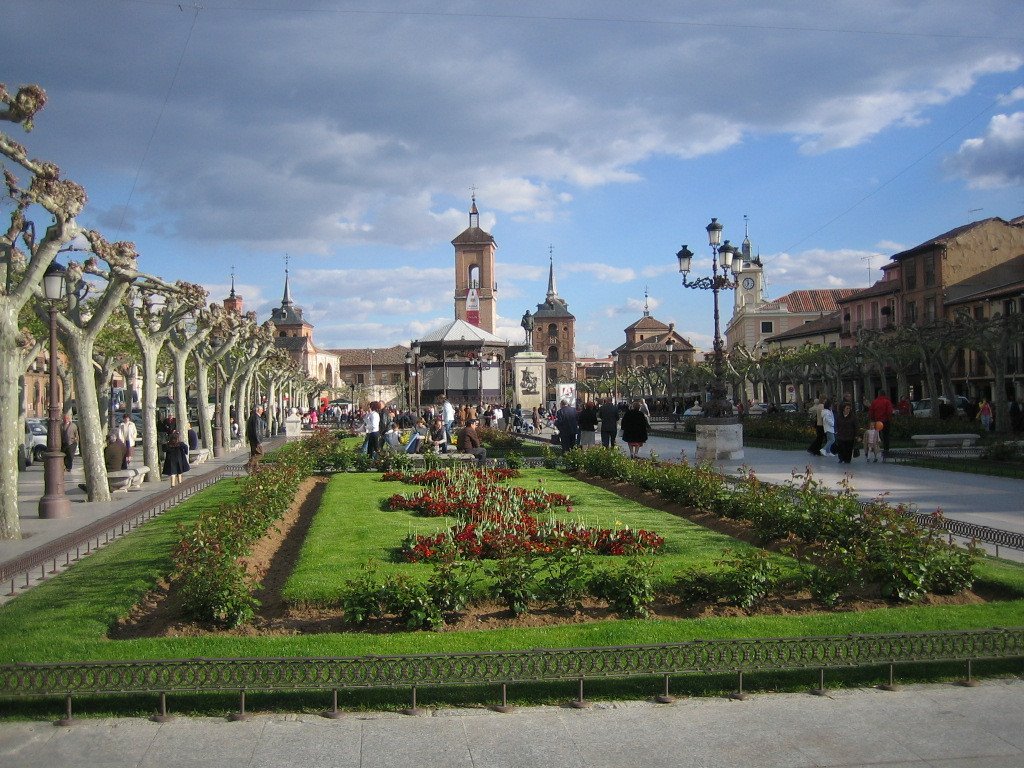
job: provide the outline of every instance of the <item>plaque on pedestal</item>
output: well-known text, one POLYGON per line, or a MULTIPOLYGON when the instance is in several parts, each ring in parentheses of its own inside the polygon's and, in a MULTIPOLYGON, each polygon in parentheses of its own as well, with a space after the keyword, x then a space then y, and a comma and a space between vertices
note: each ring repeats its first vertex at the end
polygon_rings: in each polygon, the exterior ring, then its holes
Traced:
POLYGON ((514 356, 512 360, 514 376, 516 403, 521 405, 525 411, 544 405, 546 386, 546 358, 543 354, 535 352, 523 352, 514 356))

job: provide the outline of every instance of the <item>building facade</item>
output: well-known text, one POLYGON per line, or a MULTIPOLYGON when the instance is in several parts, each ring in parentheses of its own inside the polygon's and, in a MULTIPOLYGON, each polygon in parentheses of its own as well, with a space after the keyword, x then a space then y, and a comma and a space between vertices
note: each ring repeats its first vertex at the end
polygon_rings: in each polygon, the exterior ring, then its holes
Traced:
POLYGON ((532 337, 532 351, 546 355, 547 396, 549 401, 555 399, 554 395, 556 384, 574 381, 576 377, 575 332, 575 318, 568 308, 567 302, 558 295, 552 258, 549 260, 549 278, 545 301, 537 305, 536 311, 532 315, 534 326, 532 337))
POLYGON ((455 317, 494 334, 497 313, 496 306, 497 285, 495 279, 495 261, 496 243, 492 235, 479 227, 479 217, 474 194, 470 210, 468 228, 451 241, 455 251, 455 317))

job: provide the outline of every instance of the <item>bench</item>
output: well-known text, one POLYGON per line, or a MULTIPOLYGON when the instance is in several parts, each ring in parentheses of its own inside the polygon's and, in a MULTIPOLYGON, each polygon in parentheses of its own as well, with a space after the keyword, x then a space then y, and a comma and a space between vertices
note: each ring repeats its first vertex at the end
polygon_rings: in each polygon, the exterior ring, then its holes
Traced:
POLYGON ((196 465, 204 463, 210 457, 210 451, 207 449, 199 449, 189 452, 189 465, 196 465))
POLYGON ((108 488, 111 493, 119 491, 128 491, 135 477, 136 473, 135 469, 129 469, 125 470, 113 471, 107 473, 108 488))
POLYGON ((969 448, 974 447, 975 443, 980 439, 980 435, 967 433, 965 434, 914 435, 910 438, 917 446, 926 448, 947 447, 956 447, 969 448))
MULTIPOLYGON (((477 461, 476 457, 470 454, 449 452, 445 454, 431 454, 444 463, 455 463, 476 465, 477 461)), ((413 465, 425 465, 426 460, 425 458, 426 454, 407 454, 413 465)))

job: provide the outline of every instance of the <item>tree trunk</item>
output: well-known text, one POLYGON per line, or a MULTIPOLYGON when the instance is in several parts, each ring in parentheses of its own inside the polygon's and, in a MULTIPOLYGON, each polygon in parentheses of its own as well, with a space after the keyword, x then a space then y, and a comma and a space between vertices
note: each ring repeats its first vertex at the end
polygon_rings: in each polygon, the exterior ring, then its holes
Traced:
POLYGON ((103 452, 105 431, 99 405, 93 362, 93 339, 77 332, 61 333, 61 340, 68 356, 75 382, 76 407, 80 445, 88 497, 91 502, 111 500, 103 452))
POLYGON ((150 470, 146 478, 146 482, 158 482, 160 478, 160 471, 156 432, 157 370, 157 359, 160 345, 155 345, 142 337, 138 337, 142 357, 143 379, 141 408, 143 423, 143 453, 144 463, 150 470))
POLYGON ((21 539, 21 533, 18 509, 18 457, 19 444, 24 438, 21 425, 18 419, 20 396, 18 381, 23 372, 23 366, 16 342, 18 335, 17 313, 5 298, 0 303, 0 437, 0 522, 0 539, 21 539))
POLYGON ((196 369, 197 409, 200 434, 200 438, 204 447, 212 451, 213 447, 213 440, 211 424, 211 417, 209 407, 209 392, 208 369, 198 354, 192 354, 196 369))

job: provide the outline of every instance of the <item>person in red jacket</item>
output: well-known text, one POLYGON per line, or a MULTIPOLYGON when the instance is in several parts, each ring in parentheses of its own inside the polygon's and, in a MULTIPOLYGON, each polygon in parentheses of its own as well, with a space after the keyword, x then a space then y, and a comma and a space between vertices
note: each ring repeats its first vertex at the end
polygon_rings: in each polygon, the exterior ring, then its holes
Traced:
POLYGON ((868 417, 869 421, 881 422, 884 426, 880 432, 880 436, 883 460, 888 457, 890 442, 890 423, 894 411, 892 402, 889 398, 883 391, 879 390, 874 401, 870 405, 868 411, 868 417))

